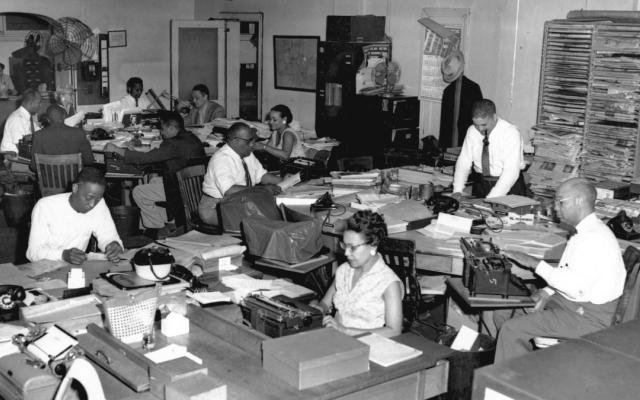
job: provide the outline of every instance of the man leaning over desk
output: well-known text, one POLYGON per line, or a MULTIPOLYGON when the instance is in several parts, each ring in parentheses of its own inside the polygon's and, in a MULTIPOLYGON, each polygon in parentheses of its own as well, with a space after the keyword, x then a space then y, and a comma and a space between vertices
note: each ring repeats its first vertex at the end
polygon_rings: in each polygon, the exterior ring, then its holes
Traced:
POLYGON ((26 256, 32 262, 43 260, 63 260, 72 264, 82 264, 87 258, 85 251, 93 233, 98 241, 98 247, 104 251, 108 260, 117 262, 123 251, 123 246, 108 208, 103 198, 106 182, 103 174, 94 167, 86 167, 81 171, 73 184, 71 193, 65 193, 44 197, 37 202, 33 210, 31 219, 32 223, 26 256))
POLYGON ((203 222, 218 226, 217 205, 223 197, 260 183, 275 195, 279 194, 281 190, 277 185, 282 179, 267 172, 252 152, 257 139, 256 131, 245 123, 237 122, 230 127, 225 136, 226 144, 222 147, 212 156, 207 168, 203 183, 203 196, 199 205, 199 215, 203 222))
POLYGON ((578 178, 573 178, 563 183, 556 191, 555 208, 560 220, 574 227, 576 232, 569 240, 557 268, 519 251, 504 251, 507 255, 525 268, 530 268, 547 282, 548 286, 540 290, 532 296, 537 302, 533 312, 505 322, 499 329, 495 359, 497 363, 525 354, 531 349, 529 341, 534 337, 575 338, 608 327, 611 323, 625 283, 626 272, 617 240, 611 231, 594 213, 596 191, 592 184, 578 178))
POLYGON ((465 186, 469 174, 473 170, 472 196, 480 198, 502 196, 507 194, 526 195, 527 191, 521 171, 524 166, 522 140, 518 129, 513 125, 497 116, 495 104, 491 100, 483 99, 474 103, 472 107, 472 117, 473 125, 469 127, 462 146, 461 152, 456 163, 453 185, 453 196, 459 199, 465 186))

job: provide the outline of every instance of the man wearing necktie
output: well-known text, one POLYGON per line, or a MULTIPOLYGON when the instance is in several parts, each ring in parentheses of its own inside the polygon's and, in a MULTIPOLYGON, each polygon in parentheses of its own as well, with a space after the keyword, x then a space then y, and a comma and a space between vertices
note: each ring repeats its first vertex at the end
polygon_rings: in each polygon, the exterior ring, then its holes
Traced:
POLYGON ((527 195, 527 190, 520 170, 524 167, 522 140, 518 129, 513 125, 497 116, 495 104, 490 100, 484 99, 475 102, 472 108, 472 117, 473 125, 469 127, 458 159, 456 163, 453 185, 454 197, 460 198, 469 174, 473 171, 472 182, 472 195, 479 198, 502 196, 508 194, 527 195))
POLYGON ((27 89, 22 95, 22 101, 20 107, 10 114, 5 124, 4 132, 0 146, 0 151, 5 152, 11 152, 18 153, 17 144, 26 135, 32 134, 40 128, 37 124, 36 114, 39 109, 41 100, 41 96, 39 92, 32 89, 27 89))
MULTIPOLYGON (((573 178, 560 185, 555 194, 555 208, 560 220, 574 228, 576 233, 569 239, 558 265, 554 266, 522 252, 505 250, 505 254, 521 266, 532 270, 546 282, 547 286, 531 296, 536 302, 536 306, 526 314, 519 312, 517 317, 502 324, 499 330, 495 359, 496 363, 527 353, 531 348, 529 341, 534 337, 575 338, 610 326, 625 283, 626 272, 618 242, 613 233, 595 214, 596 190, 592 184, 579 178, 573 178)), ((498 326, 499 321, 493 318, 498 326)))
POLYGON ((203 195, 199 207, 199 214, 203 222, 214 225, 218 225, 217 205, 224 197, 258 184, 267 188, 275 195, 279 194, 281 190, 277 185, 282 179, 267 172, 252 152, 257 136, 254 129, 242 122, 237 122, 230 127, 226 134, 226 144, 214 154, 209 162, 203 183, 203 195))

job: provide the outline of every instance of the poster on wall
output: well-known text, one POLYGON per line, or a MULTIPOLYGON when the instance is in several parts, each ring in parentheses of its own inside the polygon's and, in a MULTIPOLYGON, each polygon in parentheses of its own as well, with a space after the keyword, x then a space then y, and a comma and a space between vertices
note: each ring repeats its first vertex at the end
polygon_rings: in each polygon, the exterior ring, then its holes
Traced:
POLYGON ((316 87, 317 68, 319 36, 274 36, 274 68, 275 74, 274 81, 276 89, 316 92, 316 87))

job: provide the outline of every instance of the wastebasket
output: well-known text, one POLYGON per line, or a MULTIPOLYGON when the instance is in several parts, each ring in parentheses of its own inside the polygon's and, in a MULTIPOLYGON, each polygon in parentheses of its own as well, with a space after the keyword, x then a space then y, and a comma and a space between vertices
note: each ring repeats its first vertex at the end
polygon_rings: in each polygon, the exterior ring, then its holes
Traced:
MULTIPOLYGON (((448 390, 446 398, 450 400, 471 400, 472 396, 472 388, 474 369, 493 363, 495 354, 495 340, 489 336, 481 333, 476 340, 471 351, 456 351, 448 358, 449 362, 449 367, 448 390)), ((439 342, 444 345, 449 346, 453 343, 458 331, 453 330, 440 335, 439 342)))
POLYGON ((16 192, 5 192, 2 198, 2 205, 7 226, 12 227, 18 227, 29 221, 30 215, 34 205, 33 185, 21 185, 16 192))
POLYGON ((110 211, 120 238, 124 240, 126 238, 140 234, 139 225, 139 215, 140 213, 138 208, 133 206, 116 206, 114 207, 110 207, 110 211))

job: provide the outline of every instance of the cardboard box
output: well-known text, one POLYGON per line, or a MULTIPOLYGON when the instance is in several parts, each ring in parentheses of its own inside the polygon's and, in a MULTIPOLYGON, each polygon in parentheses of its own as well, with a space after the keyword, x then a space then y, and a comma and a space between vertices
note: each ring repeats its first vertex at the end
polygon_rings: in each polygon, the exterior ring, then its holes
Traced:
POLYGON ((263 341, 263 368, 293 386, 300 390, 352 376, 369 370, 369 346, 351 337, 332 328, 325 328, 263 341))
POLYGON ((597 194, 597 199, 628 199, 630 195, 630 184, 628 183, 607 180, 594 184, 597 194))

